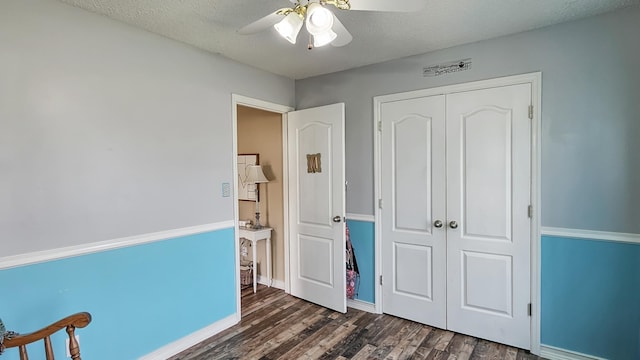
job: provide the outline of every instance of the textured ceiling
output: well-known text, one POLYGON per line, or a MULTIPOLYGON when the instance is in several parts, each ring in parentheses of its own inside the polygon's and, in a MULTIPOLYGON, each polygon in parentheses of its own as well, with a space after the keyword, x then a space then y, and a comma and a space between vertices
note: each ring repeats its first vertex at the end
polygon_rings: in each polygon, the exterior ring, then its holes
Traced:
POLYGON ((119 20, 132 25, 259 68, 295 79, 319 75, 478 41, 595 15, 628 6, 640 4, 640 0, 425 0, 425 9, 418 12, 410 13, 335 10, 338 17, 355 39, 344 47, 325 47, 307 50, 307 35, 303 28, 296 45, 292 45, 278 35, 273 28, 251 35, 239 35, 238 29, 280 8, 291 6, 289 0, 60 0, 66 3, 119 20))

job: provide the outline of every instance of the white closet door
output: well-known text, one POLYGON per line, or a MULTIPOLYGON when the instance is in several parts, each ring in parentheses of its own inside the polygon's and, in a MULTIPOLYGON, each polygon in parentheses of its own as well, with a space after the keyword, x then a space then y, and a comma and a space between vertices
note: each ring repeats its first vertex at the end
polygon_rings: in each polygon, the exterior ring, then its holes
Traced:
POLYGON ((531 123, 528 117, 528 108, 531 102, 531 84, 521 84, 447 95, 447 262, 447 326, 450 330, 526 349, 530 349, 530 318, 527 311, 530 300, 530 223, 528 216, 528 207, 530 203, 531 135, 531 123))
POLYGON ((381 180, 384 205, 382 210, 383 284, 383 312, 442 328, 446 328, 446 248, 445 237, 446 227, 441 225, 445 220, 445 135, 445 96, 433 96, 414 99, 382 103, 380 110, 382 126, 381 143, 381 180))

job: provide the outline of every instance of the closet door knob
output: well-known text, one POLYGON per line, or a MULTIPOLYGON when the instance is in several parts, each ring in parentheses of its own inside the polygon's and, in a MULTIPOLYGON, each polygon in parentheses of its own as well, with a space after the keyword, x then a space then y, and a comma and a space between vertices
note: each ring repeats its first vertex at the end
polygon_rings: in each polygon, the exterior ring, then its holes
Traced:
POLYGON ((449 224, 450 228, 455 229, 458 227, 458 223, 455 221, 451 221, 449 224))
POLYGON ((332 220, 333 222, 340 223, 342 219, 342 217, 340 216, 334 216, 332 220))
POLYGON ((435 220, 434 223, 434 227, 438 228, 442 228, 443 224, 444 223, 440 220, 435 220))

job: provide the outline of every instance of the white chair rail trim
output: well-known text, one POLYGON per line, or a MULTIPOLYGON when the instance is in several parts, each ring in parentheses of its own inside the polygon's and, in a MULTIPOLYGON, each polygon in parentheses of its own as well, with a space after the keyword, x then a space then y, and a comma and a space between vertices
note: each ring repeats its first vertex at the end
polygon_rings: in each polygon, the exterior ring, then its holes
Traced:
POLYGON ((375 218, 374 215, 357 214, 351 213, 347 213, 346 216, 347 220, 357 221, 370 222, 375 222, 375 218))
POLYGON ((97 242, 66 247, 8 256, 4 257, 0 257, 0 270, 46 262, 56 260, 106 251, 176 238, 186 236, 231 228, 233 228, 235 224, 233 220, 219 222, 151 233, 150 233, 97 242))
POLYGON ((551 236, 583 239, 607 241, 640 244, 640 234, 609 232, 576 229, 572 229, 548 227, 542 227, 541 236, 551 236))

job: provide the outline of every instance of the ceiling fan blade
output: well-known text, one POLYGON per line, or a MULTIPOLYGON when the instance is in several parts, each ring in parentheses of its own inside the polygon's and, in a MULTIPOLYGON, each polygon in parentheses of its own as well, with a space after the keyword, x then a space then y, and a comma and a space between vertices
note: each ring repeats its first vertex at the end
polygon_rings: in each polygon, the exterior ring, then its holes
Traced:
POLYGON ((252 23, 245 26, 238 30, 238 33, 244 35, 256 33, 264 30, 274 25, 283 19, 285 15, 278 14, 279 10, 266 16, 252 23))
POLYGON ((332 46, 337 47, 345 46, 352 41, 353 37, 336 16, 334 13, 334 21, 332 29, 337 35, 336 39, 331 43, 332 46))
POLYGON ((404 0, 400 1, 382 0, 348 0, 351 5, 351 10, 377 11, 400 12, 411 12, 423 9, 426 5, 426 0, 404 0))

